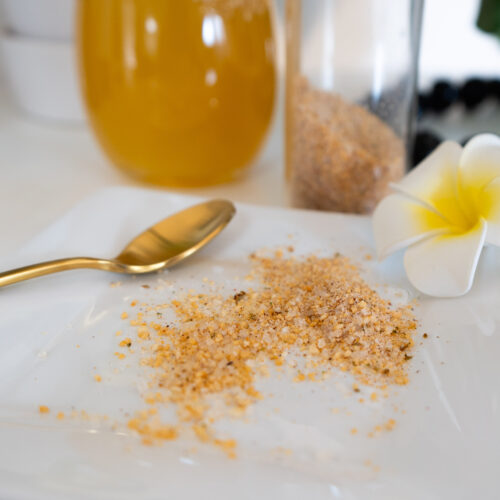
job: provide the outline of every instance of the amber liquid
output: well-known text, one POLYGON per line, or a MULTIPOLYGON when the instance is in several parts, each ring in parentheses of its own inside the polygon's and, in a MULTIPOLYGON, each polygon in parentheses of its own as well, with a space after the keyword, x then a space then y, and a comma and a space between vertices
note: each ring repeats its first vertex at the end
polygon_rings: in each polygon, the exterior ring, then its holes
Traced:
POLYGON ((91 125, 102 148, 116 165, 144 180, 160 184, 186 186, 213 184, 231 179, 254 158, 266 134, 272 115, 275 90, 275 69, 271 14, 266 0, 80 0, 78 18, 80 70, 84 97, 91 125))

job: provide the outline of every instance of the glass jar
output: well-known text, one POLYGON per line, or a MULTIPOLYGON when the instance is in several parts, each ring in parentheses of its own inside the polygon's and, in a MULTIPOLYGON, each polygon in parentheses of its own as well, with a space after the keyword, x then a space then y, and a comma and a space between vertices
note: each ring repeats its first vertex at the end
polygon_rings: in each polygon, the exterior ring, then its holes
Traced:
POLYGON ((299 207, 356 213, 369 213, 387 192, 389 184, 401 178, 406 171, 414 110, 422 0, 287 0, 286 144, 286 164, 292 204, 299 207))
POLYGON ((116 165, 140 179, 154 183, 175 186, 206 185, 230 180, 252 161, 265 137, 271 120, 275 90, 275 55, 272 20, 269 0, 80 0, 78 8, 78 43, 82 89, 91 126, 103 150, 116 165))

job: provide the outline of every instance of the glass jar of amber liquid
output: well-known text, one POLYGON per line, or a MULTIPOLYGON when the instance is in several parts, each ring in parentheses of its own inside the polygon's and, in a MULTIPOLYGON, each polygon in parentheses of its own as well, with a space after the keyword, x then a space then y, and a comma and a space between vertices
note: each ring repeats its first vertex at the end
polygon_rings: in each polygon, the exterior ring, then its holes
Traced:
POLYGON ((176 186, 207 185, 230 180, 251 162, 265 138, 272 114, 275 91, 275 53, 272 22, 269 0, 79 0, 78 15, 78 46, 82 89, 91 126, 102 148, 113 163, 140 179, 157 184, 176 186))

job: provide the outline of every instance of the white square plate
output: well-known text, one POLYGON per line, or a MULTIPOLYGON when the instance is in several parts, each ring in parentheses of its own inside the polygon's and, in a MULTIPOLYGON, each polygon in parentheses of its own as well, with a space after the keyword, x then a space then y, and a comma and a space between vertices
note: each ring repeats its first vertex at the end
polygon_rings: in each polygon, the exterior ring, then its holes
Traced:
MULTIPOLYGON (((348 376, 339 372, 326 382, 295 383, 283 376, 258 381, 258 389, 269 396, 250 409, 245 420, 221 422, 217 430, 238 440, 238 458, 230 460, 220 451, 185 438, 148 448, 124 426, 128 415, 143 408, 140 397, 141 379, 137 362, 119 360, 113 355, 117 345, 116 330, 127 328, 120 316, 132 299, 156 301, 178 288, 201 288, 203 276, 231 285, 248 270, 247 255, 258 249, 294 244, 297 254, 312 252, 341 252, 361 264, 368 282, 388 284, 381 291, 405 301, 417 296, 403 274, 400 253, 381 263, 362 259, 373 248, 369 218, 239 205, 236 217, 219 237, 197 255, 170 271, 146 277, 123 277, 95 271, 75 271, 47 277, 0 290, 0 498, 5 499, 199 499, 443 499, 498 498, 500 452, 500 345, 498 328, 500 317, 500 254, 490 247, 483 252, 474 288, 465 298, 436 300, 420 297, 415 313, 420 323, 413 359, 409 362, 410 384, 390 391, 390 397, 360 404, 348 376), (394 430, 369 438, 369 431, 391 418, 397 420, 394 430), (55 412, 87 411, 91 417, 55 419, 55 412), (51 408, 50 415, 39 415, 38 406, 44 404, 51 408), (93 379, 97 372, 104 378, 98 385, 93 379), (121 286, 110 287, 111 281, 121 281, 121 286)), ((36 238, 3 268, 65 256, 113 256, 137 233, 166 216, 199 200, 150 190, 118 188, 100 192, 78 206, 36 238)))

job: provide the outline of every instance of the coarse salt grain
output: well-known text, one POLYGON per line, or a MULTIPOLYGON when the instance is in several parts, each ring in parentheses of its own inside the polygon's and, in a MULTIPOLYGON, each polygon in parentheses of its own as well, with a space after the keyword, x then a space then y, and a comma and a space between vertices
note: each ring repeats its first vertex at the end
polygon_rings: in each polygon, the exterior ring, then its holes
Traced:
MULTIPOLYGON (((394 308, 367 285, 347 258, 338 255, 328 258, 310 256, 300 259, 277 252, 270 257, 254 255, 251 259, 253 280, 257 286, 227 297, 214 292, 201 294, 193 291, 165 305, 149 308, 155 320, 144 319, 144 312, 136 319, 137 338, 146 354, 140 363, 152 370, 148 393, 144 398, 147 405, 176 404, 179 421, 174 426, 161 421, 158 415, 147 412, 138 413, 129 423, 129 427, 139 433, 147 444, 163 439, 174 439, 178 434, 177 426, 183 422, 189 425, 198 438, 221 447, 232 457, 236 444, 231 440, 219 440, 212 430, 211 397, 221 395, 230 416, 244 415, 246 409, 263 397, 253 386, 262 366, 269 362, 280 368, 289 354, 293 356, 287 364, 295 374, 292 378, 297 382, 312 383, 325 377, 315 375, 335 368, 351 373, 359 382, 379 387, 389 384, 406 384, 408 380, 406 368, 416 323, 409 307, 394 308), (175 312, 176 321, 166 324, 153 313, 166 307, 175 312), (315 370, 304 373, 296 360, 302 358, 315 370)), ((359 386, 356 382, 352 390, 359 392, 359 386)))
POLYGON ((315 88, 305 77, 299 76, 292 84, 290 121, 289 125, 290 137, 287 143, 287 166, 289 173, 293 202, 298 207, 359 213, 368 213, 372 211, 380 199, 387 194, 390 182, 397 182, 405 173, 405 156, 404 143, 385 122, 363 107, 347 101, 340 95, 315 88))

